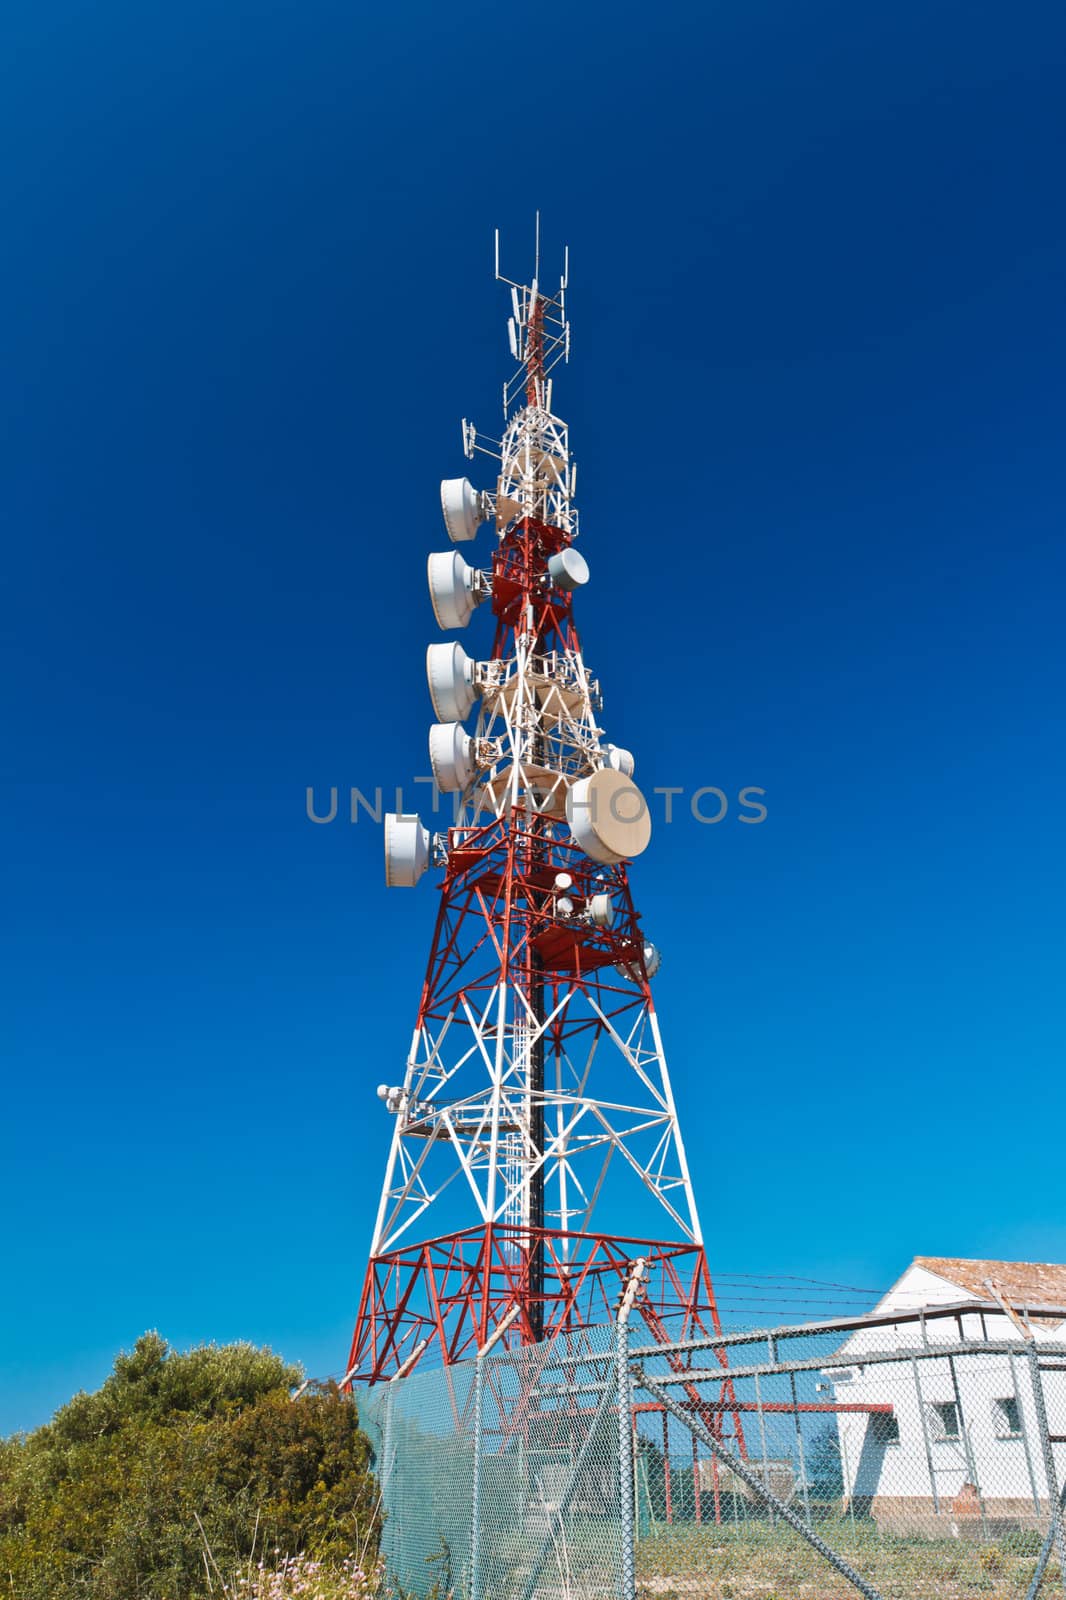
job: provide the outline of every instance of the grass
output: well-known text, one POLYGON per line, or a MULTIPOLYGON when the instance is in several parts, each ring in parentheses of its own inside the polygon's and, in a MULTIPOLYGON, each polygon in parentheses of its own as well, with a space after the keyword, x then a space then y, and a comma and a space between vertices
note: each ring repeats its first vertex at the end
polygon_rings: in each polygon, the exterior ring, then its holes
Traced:
MULTIPOLYGON (((637 1548, 638 1594, 646 1600, 796 1600, 852 1600, 858 1591, 790 1529, 765 1525, 717 1526, 674 1525, 640 1541, 637 1548)), ((878 1534, 872 1526, 845 1522, 819 1525, 820 1536, 887 1600, 1016 1600, 1025 1594, 1037 1563, 1031 1537, 983 1544, 963 1539, 936 1540, 878 1534)), ((1058 1593, 1057 1567, 1053 1560, 1044 1580, 1042 1594, 1058 1593)))

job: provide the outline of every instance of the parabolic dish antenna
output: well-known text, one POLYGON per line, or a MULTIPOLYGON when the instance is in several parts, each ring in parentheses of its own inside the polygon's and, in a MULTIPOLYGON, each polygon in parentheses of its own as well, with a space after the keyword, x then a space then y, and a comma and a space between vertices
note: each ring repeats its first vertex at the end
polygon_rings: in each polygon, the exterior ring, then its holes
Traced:
POLYGON ((430 834, 417 814, 399 814, 387 813, 384 820, 384 832, 386 879, 386 886, 415 886, 429 865, 430 834))
POLYGON ((458 553, 459 552, 433 552, 428 556, 427 573, 429 589, 435 617, 440 627, 445 630, 465 627, 483 595, 475 592, 477 574, 458 553))
POLYGON ((466 542, 474 538, 480 525, 486 520, 483 508, 483 500, 466 477, 452 480, 441 480, 441 505, 447 531, 453 543, 466 542))
POLYGON ((566 798, 566 818, 575 842, 592 859, 608 865, 635 857, 646 849, 651 837, 651 821, 648 806, 639 788, 623 774, 606 767, 578 780, 568 790, 566 798))
POLYGON ((473 740, 457 721, 433 724, 429 731, 429 753, 434 779, 438 788, 446 794, 464 790, 474 776, 476 769, 473 753, 473 740))
POLYGON ((474 683, 475 663, 458 643, 440 642, 427 647, 426 666, 429 691, 434 710, 440 722, 463 721, 469 714, 478 696, 474 683))

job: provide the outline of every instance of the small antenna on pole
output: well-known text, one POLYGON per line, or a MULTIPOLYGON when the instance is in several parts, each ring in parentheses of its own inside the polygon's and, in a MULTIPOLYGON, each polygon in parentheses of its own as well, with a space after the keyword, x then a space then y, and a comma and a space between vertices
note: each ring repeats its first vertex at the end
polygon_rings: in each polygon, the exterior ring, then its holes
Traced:
POLYGON ((520 392, 524 392, 526 405, 551 407, 550 390, 545 386, 553 366, 569 360, 569 325, 566 312, 566 290, 569 279, 569 250, 564 249, 562 274, 557 292, 549 294, 542 289, 540 277, 541 215, 539 209, 535 211, 534 273, 530 284, 517 283, 500 272, 500 229, 495 229, 495 271, 497 280, 509 286, 511 297, 512 317, 508 327, 508 340, 511 356, 519 364, 519 370, 503 387, 503 406, 505 418, 520 392))

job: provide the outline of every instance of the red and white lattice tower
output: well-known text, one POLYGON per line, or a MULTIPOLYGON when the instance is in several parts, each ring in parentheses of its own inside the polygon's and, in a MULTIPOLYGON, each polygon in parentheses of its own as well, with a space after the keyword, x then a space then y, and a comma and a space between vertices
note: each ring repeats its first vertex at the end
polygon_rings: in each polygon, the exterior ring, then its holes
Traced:
POLYGON ((590 576, 576 545, 578 522, 567 426, 553 413, 551 370, 569 355, 565 268, 557 293, 500 277, 498 239, 496 277, 511 288, 510 346, 518 370, 504 388, 504 432, 498 444, 463 422, 464 453, 495 458, 495 488, 479 492, 464 478, 440 486, 444 518, 452 543, 467 543, 488 523, 494 548, 480 571, 453 550, 429 556, 429 587, 437 624, 446 631, 466 628, 480 605, 493 617, 492 650, 473 660, 456 641, 429 645, 426 674, 436 718, 428 739, 436 787, 454 806, 454 825, 434 834, 413 814, 385 818, 386 876, 390 885, 411 886, 430 868, 443 869, 440 904, 403 1083, 378 1089, 393 1119, 391 1143, 349 1363, 348 1379, 371 1382, 409 1369, 424 1356, 449 1363, 472 1354, 508 1316, 507 1343, 529 1343, 609 1322, 634 1257, 649 1262, 641 1313, 655 1337, 681 1337, 719 1327, 693 1190, 652 995, 659 953, 645 938, 631 897, 627 863, 647 847, 652 825, 627 752, 605 741, 599 685, 586 666, 574 620, 574 597, 590 576), (608 1231, 607 1222, 624 1217, 632 1237, 608 1231))

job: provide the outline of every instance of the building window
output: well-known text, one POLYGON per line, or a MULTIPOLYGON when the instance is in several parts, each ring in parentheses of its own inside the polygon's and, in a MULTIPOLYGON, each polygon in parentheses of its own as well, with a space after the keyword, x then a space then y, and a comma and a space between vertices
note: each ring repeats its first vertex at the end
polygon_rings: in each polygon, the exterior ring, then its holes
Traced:
POLYGON ((870 1413, 870 1435, 872 1442, 883 1445, 899 1444, 900 1438, 899 1422, 894 1413, 870 1413))
POLYGON ((1000 1438, 1020 1437, 1022 1431, 1019 1401, 1014 1396, 993 1401, 993 1417, 996 1436, 1000 1438))
POLYGON ((961 1435, 959 1409, 955 1400, 930 1404, 927 1408, 929 1430, 931 1438, 936 1441, 957 1440, 961 1435))

